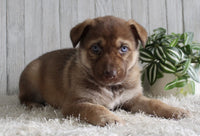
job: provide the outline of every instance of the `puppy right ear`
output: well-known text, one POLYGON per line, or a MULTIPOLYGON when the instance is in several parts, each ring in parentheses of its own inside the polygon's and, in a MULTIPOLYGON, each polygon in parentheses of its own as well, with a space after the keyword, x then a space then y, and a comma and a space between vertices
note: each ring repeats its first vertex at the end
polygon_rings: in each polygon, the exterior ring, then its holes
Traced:
POLYGON ((70 37, 74 48, 76 47, 79 42, 84 36, 87 32, 88 31, 88 27, 92 24, 93 20, 92 19, 88 19, 83 22, 77 25, 71 29, 70 33, 70 37))
POLYGON ((135 35, 136 39, 140 40, 144 48, 145 47, 146 42, 148 38, 146 30, 139 24, 135 21, 131 19, 131 20, 128 21, 128 23, 130 26, 133 34, 135 35))

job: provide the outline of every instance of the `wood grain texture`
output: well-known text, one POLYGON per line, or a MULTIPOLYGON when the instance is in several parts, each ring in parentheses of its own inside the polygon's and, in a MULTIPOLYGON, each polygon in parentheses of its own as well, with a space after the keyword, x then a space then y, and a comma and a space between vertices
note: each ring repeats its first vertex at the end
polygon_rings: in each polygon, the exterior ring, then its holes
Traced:
POLYGON ((96 16, 98 17, 99 16, 112 15, 112 11, 113 7, 112 4, 112 0, 96 0, 95 8, 96 10, 96 16))
POLYGON ((77 0, 60 0, 60 36, 61 44, 61 48, 72 48, 72 44, 70 38, 70 32, 71 28, 78 22, 77 4, 77 0))
POLYGON ((81 22, 85 20, 86 19, 90 18, 94 18, 95 16, 95 1, 93 0, 78 0, 78 9, 77 7, 78 11, 77 9, 78 13, 78 22, 81 22))
POLYGON ((8 48, 7 55, 7 66, 8 88, 7 87, 8 94, 12 94, 18 92, 18 87, 19 77, 24 67, 24 0, 7 0, 7 50, 8 48))
POLYGON ((152 0, 147 2, 150 2, 148 3, 149 7, 149 32, 152 33, 153 29, 160 27, 164 27, 165 28, 167 27, 166 18, 166 9, 165 0, 152 0))
POLYGON ((37 58, 38 57, 42 54, 42 4, 41 0, 25 0, 25 65, 26 65, 32 61, 32 60, 37 58))
POLYGON ((26 65, 32 60, 36 58, 43 53, 61 48, 71 48, 72 46, 69 35, 71 28, 77 24, 88 18, 91 18, 108 15, 113 15, 127 20, 132 18, 145 27, 149 34, 157 27, 162 27, 167 28, 168 33, 188 31, 194 32, 195 36, 194 39, 200 42, 200 0, 124 0, 52 0, 0 0, 0 95, 5 94, 13 94, 18 92, 18 86, 19 76, 26 65))
POLYGON ((166 4, 167 18, 167 23, 168 33, 172 33, 173 32, 178 33, 182 33, 183 31, 183 24, 182 20, 183 22, 182 7, 182 0, 166 0, 166 4))
POLYGON ((187 0, 183 0, 183 6, 184 22, 184 31, 194 32, 194 40, 198 41, 199 43, 200 41, 200 37, 199 39, 200 35, 200 1, 198 0, 193 0, 189 1, 187 0))
POLYGON ((42 3, 42 7, 43 11, 42 20, 43 25, 42 28, 43 32, 42 36, 43 40, 43 53, 48 52, 57 49, 61 48, 60 47, 60 32, 59 15, 59 1, 57 0, 43 0, 42 3))
POLYGON ((122 0, 124 1, 118 0, 114 0, 112 1, 113 7, 113 11, 112 15, 122 18, 127 20, 131 19, 131 0, 122 0))
POLYGON ((0 95, 4 95, 6 94, 7 86, 7 76, 6 71, 7 73, 6 68, 6 0, 0 0, 0 95))
POLYGON ((148 22, 149 24, 148 19, 149 21, 148 16, 148 1, 146 0, 131 0, 131 4, 132 18, 139 23, 148 31, 149 31, 149 26, 148 22))

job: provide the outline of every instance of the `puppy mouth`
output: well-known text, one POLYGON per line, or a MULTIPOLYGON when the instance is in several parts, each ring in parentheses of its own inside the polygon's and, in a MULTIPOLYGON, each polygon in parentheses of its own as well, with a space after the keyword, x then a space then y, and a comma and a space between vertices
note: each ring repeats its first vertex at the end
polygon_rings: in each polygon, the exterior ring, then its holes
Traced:
POLYGON ((121 77, 112 77, 114 78, 110 77, 111 78, 106 77, 103 75, 95 75, 94 73, 94 78, 97 83, 103 86, 108 86, 121 84, 123 81, 125 76, 121 77))
POLYGON ((113 78, 112 77, 108 78, 110 77, 105 77, 104 75, 100 75, 96 73, 91 71, 89 68, 85 67, 84 66, 84 70, 89 76, 89 80, 102 86, 108 86, 121 84, 123 82, 124 78, 120 77, 122 78, 117 77, 113 78))
POLYGON ((124 80, 116 81, 102 80, 96 80, 96 82, 102 86, 109 86, 118 85, 122 83, 123 81, 124 80))

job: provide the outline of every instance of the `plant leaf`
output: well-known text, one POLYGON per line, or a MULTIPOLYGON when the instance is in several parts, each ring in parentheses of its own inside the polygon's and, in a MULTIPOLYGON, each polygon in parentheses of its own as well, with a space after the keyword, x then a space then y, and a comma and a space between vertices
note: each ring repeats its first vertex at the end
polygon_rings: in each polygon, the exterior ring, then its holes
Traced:
POLYGON ((182 74, 186 73, 186 72, 188 69, 191 63, 191 59, 189 57, 183 66, 184 67, 182 73, 182 74))
POLYGON ((192 49, 190 45, 186 45, 186 46, 181 47, 182 52, 183 51, 185 55, 191 55, 192 53, 192 49))
POLYGON ((191 46, 192 49, 196 50, 200 50, 200 43, 192 43, 191 46))
POLYGON ((140 60, 142 60, 144 62, 152 62, 154 59, 153 55, 149 50, 145 49, 141 49, 140 52, 140 60))
POLYGON ((194 81, 189 80, 186 85, 182 88, 181 88, 179 93, 183 94, 185 96, 188 94, 193 94, 194 96, 195 92, 195 85, 194 81))
POLYGON ((169 90, 174 88, 177 87, 184 87, 186 85, 187 81, 187 79, 186 78, 182 78, 180 79, 176 79, 173 81, 167 84, 166 85, 164 88, 165 90, 169 90))
POLYGON ((180 60, 177 56, 170 52, 167 52, 166 54, 168 58, 168 60, 172 61, 174 64, 178 64, 180 61, 180 60))
POLYGON ((172 73, 176 72, 176 68, 170 61, 166 60, 163 62, 159 63, 160 67, 162 71, 168 73, 172 73))
POLYGON ((178 66, 177 69, 176 74, 179 76, 181 76, 185 74, 183 71, 184 71, 184 69, 182 65, 178 66))
POLYGON ((171 42, 169 46, 171 47, 175 47, 177 45, 179 38, 174 39, 172 42, 171 42))
POLYGON ((187 71, 188 75, 194 80, 197 82, 200 82, 199 80, 199 76, 195 69, 191 66, 190 65, 187 71))
POLYGON ((179 48, 176 49, 178 49, 181 56, 181 60, 183 60, 185 56, 184 52, 179 48))
POLYGON ((184 87, 187 83, 187 78, 179 78, 176 82, 175 87, 179 87, 177 88, 184 87))
POLYGON ((176 56, 176 59, 177 57, 180 61, 181 57, 181 52, 175 47, 171 47, 167 48, 167 53, 169 53, 174 56, 176 56))
POLYGON ((157 77, 158 78, 156 79, 161 78, 164 76, 161 70, 158 68, 157 75, 156 75, 157 77))
POLYGON ((184 41, 184 35, 185 37, 184 33, 180 35, 180 40, 184 41))
POLYGON ((191 88, 191 90, 189 90, 189 93, 194 95, 195 93, 195 82, 193 81, 189 81, 188 85, 189 83, 189 88, 191 88))
POLYGON ((165 34, 166 33, 166 29, 165 29, 161 27, 158 28, 153 30, 154 33, 156 34, 161 33, 165 34))
POLYGON ((155 47, 154 48, 154 44, 149 44, 145 46, 145 50, 146 49, 150 51, 153 52, 155 47))
POLYGON ((152 64, 148 67, 147 68, 147 72, 146 70, 147 74, 147 78, 151 86, 152 85, 155 83, 155 82, 157 78, 157 74, 158 68, 156 64, 154 64, 156 63, 152 64))
POLYGON ((164 48, 160 46, 158 46, 155 50, 155 54, 160 60, 164 61, 166 58, 166 56, 164 52, 164 48))
POLYGON ((166 31, 166 29, 160 27, 160 28, 155 29, 153 30, 154 34, 154 40, 157 40, 161 38, 165 35, 166 31))
POLYGON ((164 89, 167 90, 173 89, 175 86, 177 80, 175 80, 165 85, 164 89))
POLYGON ((184 45, 188 45, 188 44, 192 43, 193 37, 194 37, 194 33, 192 32, 185 32, 184 35, 184 45))

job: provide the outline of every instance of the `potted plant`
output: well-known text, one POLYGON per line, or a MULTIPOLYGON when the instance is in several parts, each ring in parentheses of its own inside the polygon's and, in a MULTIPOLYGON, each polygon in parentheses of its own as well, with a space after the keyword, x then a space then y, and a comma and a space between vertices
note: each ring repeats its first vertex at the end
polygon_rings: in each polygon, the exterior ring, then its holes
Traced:
POLYGON ((148 83, 151 87, 155 85, 156 82, 163 78, 166 83, 162 89, 158 91, 175 89, 184 94, 190 93, 195 94, 195 82, 199 82, 199 76, 198 72, 200 65, 200 43, 194 42, 193 39, 194 34, 191 32, 186 32, 182 34, 176 34, 174 33, 170 34, 166 34, 166 30, 163 28, 158 28, 153 31, 153 34, 148 37, 147 43, 145 47, 140 49, 140 59, 144 67, 142 73, 142 80, 147 79, 148 83), (166 79, 164 78, 166 75, 171 78, 166 79), (187 89, 182 89, 185 87, 187 89))

